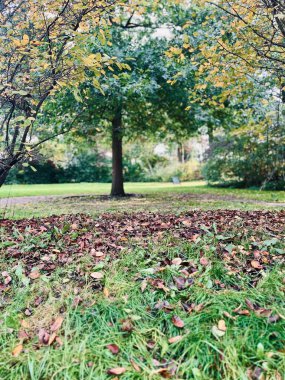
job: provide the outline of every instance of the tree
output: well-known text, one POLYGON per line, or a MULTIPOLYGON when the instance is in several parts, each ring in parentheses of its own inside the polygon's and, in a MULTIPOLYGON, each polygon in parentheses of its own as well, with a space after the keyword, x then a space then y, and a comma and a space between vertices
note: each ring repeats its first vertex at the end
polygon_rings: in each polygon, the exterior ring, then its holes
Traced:
POLYGON ((35 131, 40 127, 37 120, 45 102, 61 88, 67 85, 75 87, 82 81, 87 71, 93 71, 98 80, 102 75, 104 68, 110 64, 109 58, 96 53, 96 44, 106 42, 106 27, 117 2, 116 0, 41 0, 37 1, 29 0, 17 0, 13 1, 3 0, 0 6, 0 41, 1 45, 0 68, 0 104, 1 108, 0 121, 1 142, 0 163, 0 187, 4 182, 10 169, 16 164, 32 153, 33 149, 42 142, 35 139, 35 131), (90 55, 85 46, 92 40, 94 53, 90 55))

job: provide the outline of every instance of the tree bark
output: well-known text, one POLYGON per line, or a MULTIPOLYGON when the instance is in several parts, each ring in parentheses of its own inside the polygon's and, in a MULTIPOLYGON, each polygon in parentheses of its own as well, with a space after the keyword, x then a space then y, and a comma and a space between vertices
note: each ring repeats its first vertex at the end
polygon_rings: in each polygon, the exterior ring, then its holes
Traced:
POLYGON ((115 116, 112 122, 112 181, 111 196, 125 196, 124 186, 123 171, 123 163, 122 140, 123 139, 122 132, 122 113, 120 108, 115 116))
POLYGON ((9 172, 12 168, 12 166, 8 165, 7 165, 2 168, 0 166, 0 187, 3 186, 9 173, 9 172))
POLYGON ((181 163, 183 162, 183 157, 182 159, 183 152, 182 145, 183 144, 179 143, 178 142, 177 153, 178 162, 181 163))

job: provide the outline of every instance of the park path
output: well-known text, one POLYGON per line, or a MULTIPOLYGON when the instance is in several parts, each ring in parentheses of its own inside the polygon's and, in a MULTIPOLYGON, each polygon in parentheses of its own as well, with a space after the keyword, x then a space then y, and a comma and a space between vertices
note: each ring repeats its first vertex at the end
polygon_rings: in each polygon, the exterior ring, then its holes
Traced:
MULTIPOLYGON (((4 198, 0 198, 0 208, 7 208, 14 205, 34 204, 43 202, 45 203, 53 201, 64 200, 79 198, 91 197, 99 201, 102 196, 96 196, 83 194, 81 195, 53 195, 31 196, 14 197, 4 198)), ((205 200, 230 201, 236 203, 246 203, 250 204, 263 205, 267 207, 285 207, 285 203, 279 202, 270 202, 232 196, 227 195, 207 194, 195 194, 187 193, 194 199, 201 200, 205 200)))

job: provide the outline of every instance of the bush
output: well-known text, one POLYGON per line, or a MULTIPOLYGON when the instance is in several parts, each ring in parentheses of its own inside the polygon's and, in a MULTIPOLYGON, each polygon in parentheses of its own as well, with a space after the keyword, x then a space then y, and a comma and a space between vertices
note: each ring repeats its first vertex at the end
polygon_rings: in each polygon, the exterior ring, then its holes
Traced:
POLYGON ((172 177, 177 176, 182 181, 198 180, 202 178, 201 170, 201 166, 199 162, 195 160, 190 160, 184 163, 170 163, 167 165, 158 165, 155 169, 154 173, 151 179, 157 181, 162 181, 167 182, 172 180, 172 177))
POLYGON ((212 145, 207 155, 207 159, 202 171, 203 175, 209 184, 216 185, 240 187, 255 187, 274 190, 280 190, 284 189, 285 179, 285 171, 284 150, 280 149, 282 145, 276 140, 271 141, 270 144, 266 141, 259 141, 249 136, 236 137, 224 136, 216 139, 212 145))

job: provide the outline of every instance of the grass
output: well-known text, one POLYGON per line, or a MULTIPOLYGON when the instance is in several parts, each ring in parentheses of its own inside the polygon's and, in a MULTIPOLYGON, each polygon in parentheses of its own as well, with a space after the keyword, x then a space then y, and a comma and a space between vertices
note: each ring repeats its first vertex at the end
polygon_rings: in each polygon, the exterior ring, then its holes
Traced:
POLYGON ((223 212, 216 211, 214 222, 209 222, 210 213, 203 213, 201 209, 242 209, 246 210, 280 208, 263 202, 284 201, 284 192, 260 192, 253 190, 214 189, 198 181, 180 186, 165 184, 126 184, 127 192, 143 193, 143 196, 118 200, 96 197, 109 191, 109 184, 39 185, 3 187, 0 196, 12 196, 89 193, 91 197, 61 198, 52 202, 15 205, 4 210, 6 217, 17 218, 39 216, 39 220, 14 222, 8 229, 9 221, 0 222, 0 380, 67 380, 88 379, 157 380, 165 378, 184 380, 285 380, 285 318, 284 295, 285 291, 284 232, 270 224, 269 215, 275 215, 275 219, 282 218, 283 213, 246 213, 244 217, 250 220, 253 227, 262 221, 264 228, 252 229, 234 213, 229 212, 229 217, 225 222, 223 212), (180 227, 176 224, 163 226, 175 216, 192 208, 198 209, 187 221, 199 220, 200 227, 191 224, 179 235, 180 227), (91 222, 81 222, 79 216, 66 217, 70 222, 59 225, 55 218, 43 219, 44 215, 86 212, 91 222), (136 219, 139 211, 144 211, 150 223, 145 225, 141 219, 132 228, 127 221, 136 219), (118 367, 124 372, 118 377, 107 372, 118 367), (64 323, 56 328, 51 327, 60 316, 64 323), (111 353, 108 344, 120 348, 117 354, 111 353), (161 231, 155 232, 156 226, 162 224, 161 231), (157 218, 148 215, 151 210, 157 218), (95 226, 103 223, 101 230, 95 226), (126 238, 127 231, 132 237, 126 238), (261 264, 256 269, 256 261, 261 264))
POLYGON ((94 183, 43 185, 19 185, 5 186, 0 189, 0 198, 28 196, 61 195, 62 197, 45 202, 39 200, 32 202, 27 201, 23 204, 14 204, 4 203, 0 212, 2 217, 10 218, 41 217, 55 214, 86 213, 96 216, 103 212, 132 211, 141 211, 145 210, 170 212, 174 209, 176 213, 195 208, 212 209, 241 209, 245 210, 264 209, 277 209, 284 206, 285 196, 285 191, 265 191, 242 189, 227 189, 208 187, 201 181, 195 181, 176 186, 169 183, 126 183, 126 192, 139 194, 143 196, 121 199, 99 198, 100 195, 108 194, 110 190, 110 184, 94 183), (88 196, 81 197, 82 193, 88 196))
MULTIPOLYGON (((179 185, 174 185, 170 183, 126 183, 125 186, 126 192, 131 193, 151 194, 154 193, 185 193, 190 192, 194 194, 212 194, 226 196, 226 195, 258 200, 263 201, 268 201, 285 202, 285 191, 262 191, 255 189, 232 189, 209 187, 202 181, 194 181, 192 182, 186 182, 179 185)), ((0 198, 13 197, 47 195, 80 195, 85 194, 92 195, 109 194, 111 186, 110 184, 102 183, 75 183, 73 184, 59 184, 37 185, 5 185, 0 190, 0 198)))
MULTIPOLYGON (((1 302, 0 367, 0 378, 4 380, 24 379, 115 379, 106 372, 111 368, 123 367, 126 371, 120 378, 124 380, 148 379, 157 380, 162 378, 185 379, 246 380, 258 378, 256 374, 261 374, 265 380, 284 379, 285 367, 284 336, 285 320, 284 297, 284 266, 282 262, 282 243, 278 240, 264 244, 273 237, 248 231, 246 235, 238 230, 217 235, 215 228, 192 242, 175 238, 170 232, 157 240, 149 238, 139 244, 131 239, 118 257, 107 256, 105 260, 96 264, 90 254, 79 256, 34 280, 28 279, 25 265, 20 260, 1 258, 0 271, 7 270, 12 278, 11 287, 5 291, 1 302), (243 249, 249 250, 253 240, 267 249, 271 255, 276 257, 266 270, 256 271, 249 267, 243 249), (48 331, 53 321, 59 314, 64 317, 63 325, 57 332, 61 342, 48 345, 39 344, 37 335, 40 327, 48 331), (237 252, 229 266, 222 261, 219 249, 221 241, 233 244, 229 252, 237 252), (190 268, 195 269, 189 279, 189 285, 180 289, 174 280, 180 276, 182 268, 191 272, 190 268), (16 358, 10 354, 19 343, 19 332, 24 330, 29 338, 23 342, 23 350, 16 358), (177 316, 185 323, 183 328, 174 327, 172 316, 177 316), (91 279, 90 272, 104 272, 104 278, 99 281, 91 279), (227 330, 217 335, 215 328, 223 319, 227 330), (119 347, 119 354, 113 355, 107 347, 110 343, 119 347), (180 257, 184 264, 174 264, 170 261, 180 257), (270 322, 269 315, 278 316, 278 321, 270 322), (207 259, 207 265, 201 265, 201 255, 207 259), (271 311, 265 315, 259 312, 263 308, 271 311), (247 315, 233 311, 238 310, 248 310, 247 315), (254 305, 255 310, 250 310, 248 300, 254 305), (169 339, 178 336, 174 344, 169 339), (25 315, 27 309, 30 316, 25 315)), ((20 240, 19 251, 34 253, 40 247, 50 254, 49 243, 53 244, 53 252, 65 250, 62 238, 54 239, 49 231, 37 238, 29 228, 20 240)), ((8 240, 2 238, 2 245, 8 240)), ((15 228, 13 234, 19 235, 15 228)))

